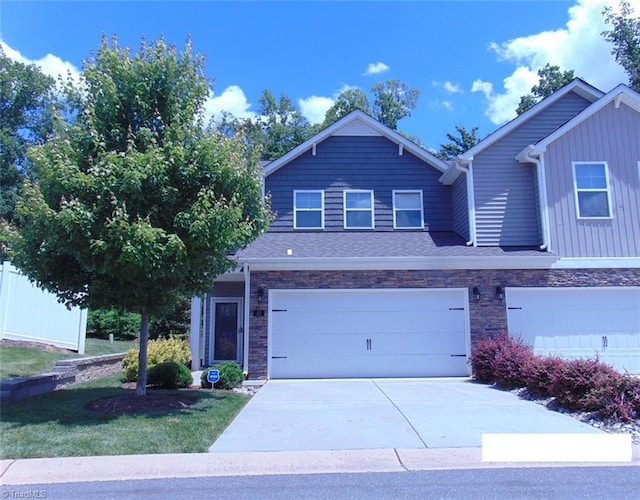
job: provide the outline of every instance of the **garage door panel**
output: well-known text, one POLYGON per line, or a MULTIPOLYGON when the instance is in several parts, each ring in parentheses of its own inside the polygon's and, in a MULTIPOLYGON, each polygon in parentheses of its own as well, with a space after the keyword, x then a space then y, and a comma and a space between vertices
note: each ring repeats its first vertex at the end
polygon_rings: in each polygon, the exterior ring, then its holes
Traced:
POLYGON ((427 376, 468 375, 467 357, 468 320, 466 310, 466 290, 413 290, 328 290, 274 291, 270 301, 272 309, 270 317, 270 377, 275 378, 427 376))
POLYGON ((640 374, 640 287, 627 287, 558 288, 506 288, 509 333, 518 335, 526 342, 532 345, 537 354, 554 354, 569 358, 598 356, 601 360, 622 371, 640 374))

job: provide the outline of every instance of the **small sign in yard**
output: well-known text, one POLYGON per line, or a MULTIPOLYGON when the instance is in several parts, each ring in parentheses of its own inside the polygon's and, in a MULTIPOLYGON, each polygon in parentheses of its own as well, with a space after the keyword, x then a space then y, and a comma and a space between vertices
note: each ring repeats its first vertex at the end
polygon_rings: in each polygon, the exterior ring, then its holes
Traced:
POLYGON ((220 375, 219 370, 209 370, 207 374, 207 380, 209 383, 214 384, 220 380, 220 375))

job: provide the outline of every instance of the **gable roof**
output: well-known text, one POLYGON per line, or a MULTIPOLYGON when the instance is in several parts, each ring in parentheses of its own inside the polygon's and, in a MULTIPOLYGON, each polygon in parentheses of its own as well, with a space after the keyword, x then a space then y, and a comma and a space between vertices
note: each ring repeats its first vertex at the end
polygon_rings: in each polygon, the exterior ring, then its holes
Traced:
POLYGON ((400 134, 379 122, 369 115, 360 110, 355 110, 321 131, 287 153, 264 167, 263 172, 264 176, 268 176, 329 137, 337 135, 348 136, 369 136, 373 135, 382 136, 397 144, 414 155, 443 173, 450 166, 445 162, 400 134))
POLYGON ((618 107, 622 102, 640 114, 640 94, 636 92, 624 84, 620 84, 613 89, 596 102, 578 114, 566 123, 544 138, 533 145, 527 147, 516 157, 520 157, 527 151, 535 155, 542 153, 546 150, 547 146, 566 133, 599 111, 612 102, 618 107))
POLYGON ((574 92, 592 103, 596 103, 605 93, 601 91, 578 78, 576 78, 549 96, 537 103, 526 111, 518 116, 495 131, 459 156, 440 179, 443 183, 448 184, 452 183, 458 177, 461 172, 456 166, 473 160, 473 157, 506 136, 519 126, 557 102, 571 92, 574 92))

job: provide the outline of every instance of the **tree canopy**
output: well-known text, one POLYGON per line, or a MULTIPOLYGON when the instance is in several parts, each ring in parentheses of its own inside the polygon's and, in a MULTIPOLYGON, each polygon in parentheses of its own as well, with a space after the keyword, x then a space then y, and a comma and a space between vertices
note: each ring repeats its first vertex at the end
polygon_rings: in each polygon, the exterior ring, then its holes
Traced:
POLYGON ((477 144, 480 140, 477 135, 478 127, 473 127, 470 132, 465 128, 461 126, 456 126, 455 128, 458 135, 457 136, 452 133, 447 133, 447 137, 450 142, 440 145, 440 149, 436 154, 437 157, 443 160, 451 160, 455 158, 477 144))
MULTIPOLYGON (((55 81, 41 72, 37 66, 24 64, 11 60, 0 47, 0 218, 9 224, 14 223, 14 213, 17 196, 20 192, 22 183, 29 170, 26 152, 30 145, 43 143, 52 128, 52 111, 55 100, 54 95, 55 81)), ((7 257, 3 248, 0 252, 0 261, 7 257)), ((8 243, 3 240, 0 243, 3 247, 8 243)))
POLYGON ((574 70, 561 71, 559 66, 547 64, 544 67, 538 70, 539 82, 531 88, 531 93, 521 97, 519 105, 515 112, 519 115, 522 114, 542 99, 549 96, 562 87, 571 82, 574 78, 574 70))
POLYGON ((625 70, 629 77, 629 86, 640 93, 640 17, 633 17, 634 11, 628 0, 622 0, 620 3, 620 13, 616 15, 611 7, 606 7, 603 12, 607 24, 611 25, 611 29, 603 32, 604 38, 613 44, 612 54, 614 55, 616 60, 625 70))
POLYGON ((42 287, 54 293, 66 304, 98 308, 114 308, 141 313, 140 366, 137 394, 146 394, 146 345, 150 316, 160 316, 182 296, 202 293, 210 287, 214 277, 235 266, 228 254, 248 244, 267 228, 271 214, 261 195, 257 158, 247 157, 242 143, 204 128, 203 106, 209 91, 201 57, 192 53, 190 42, 182 52, 160 40, 152 43, 143 42, 138 52, 133 55, 114 38, 110 45, 104 38, 93 59, 85 63, 82 88, 70 88, 68 96, 72 111, 58 117, 53 138, 29 151, 38 181, 27 182, 17 208, 23 227, 15 234, 12 243, 15 264, 42 287))

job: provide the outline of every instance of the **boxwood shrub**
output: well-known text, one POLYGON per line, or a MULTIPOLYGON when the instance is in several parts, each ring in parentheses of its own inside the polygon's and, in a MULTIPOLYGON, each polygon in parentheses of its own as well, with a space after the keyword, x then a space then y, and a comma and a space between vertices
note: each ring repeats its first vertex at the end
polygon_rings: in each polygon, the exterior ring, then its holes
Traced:
POLYGON ((193 382, 193 377, 189 369, 185 364, 172 361, 168 361, 156 365, 151 368, 148 373, 148 377, 147 381, 148 385, 160 388, 168 389, 185 388, 190 386, 193 382))
POLYGON ((230 361, 225 361, 208 368, 202 372, 201 379, 201 387, 206 388, 211 388, 212 384, 207 380, 209 371, 215 369, 219 371, 219 381, 214 384, 214 388, 219 389, 232 389, 241 385, 244 379, 244 375, 242 369, 238 363, 230 361))

